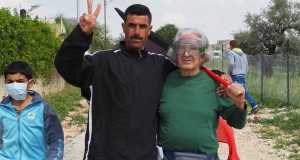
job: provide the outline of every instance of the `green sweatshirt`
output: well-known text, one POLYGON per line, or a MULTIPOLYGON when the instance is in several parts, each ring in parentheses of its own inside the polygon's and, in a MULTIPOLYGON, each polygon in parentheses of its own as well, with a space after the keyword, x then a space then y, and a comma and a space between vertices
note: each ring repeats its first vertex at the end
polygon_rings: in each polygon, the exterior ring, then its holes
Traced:
POLYGON ((178 69, 170 73, 167 78, 164 86, 159 108, 158 110, 159 114, 159 120, 158 143, 164 150, 171 151, 187 152, 211 155, 216 154, 219 146, 216 135, 216 130, 218 126, 218 117, 221 116, 225 119, 230 126, 241 129, 245 126, 247 114, 246 109, 242 112, 234 106, 234 102, 228 97, 221 97, 216 94, 216 89, 219 85, 219 83, 213 79, 202 70, 197 75, 190 77, 181 77, 178 69))

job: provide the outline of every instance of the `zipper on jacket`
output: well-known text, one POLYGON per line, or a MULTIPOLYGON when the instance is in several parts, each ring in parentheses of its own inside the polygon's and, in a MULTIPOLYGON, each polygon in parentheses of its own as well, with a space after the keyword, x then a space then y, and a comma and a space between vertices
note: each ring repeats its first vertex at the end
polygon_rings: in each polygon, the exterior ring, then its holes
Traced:
MULTIPOLYGON (((136 148, 137 143, 136 142, 136 135, 138 131, 137 130, 138 124, 137 124, 138 122, 137 121, 133 121, 132 124, 133 126, 132 131, 133 129, 132 134, 132 145, 135 153, 137 151, 136 148)), ((142 61, 137 61, 137 74, 138 78, 136 79, 135 83, 137 83, 136 89, 134 93, 135 94, 135 98, 139 93, 138 92, 140 89, 140 82, 141 84, 140 78, 139 78, 141 74, 141 70, 140 70, 142 61)), ((134 117, 136 116, 137 112, 138 105, 140 105, 140 103, 136 102, 135 102, 132 110, 133 116, 134 117)), ((141 59, 142 57, 142 55, 140 50, 139 49, 140 57, 141 59)))
POLYGON ((16 111, 18 115, 18 120, 17 118, 18 124, 18 142, 20 150, 20 155, 19 159, 21 160, 22 158, 22 147, 21 140, 20 135, 21 137, 20 126, 20 120, 22 109, 21 111, 17 111, 16 109, 16 111))
POLYGON ((138 50, 140 58, 142 58, 142 55, 140 49, 138 50))

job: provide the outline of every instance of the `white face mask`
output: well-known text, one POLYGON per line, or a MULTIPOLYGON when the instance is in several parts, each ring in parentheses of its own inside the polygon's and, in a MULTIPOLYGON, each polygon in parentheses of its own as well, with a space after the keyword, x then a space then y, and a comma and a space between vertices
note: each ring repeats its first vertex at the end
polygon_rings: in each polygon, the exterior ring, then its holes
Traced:
POLYGON ((6 89, 9 95, 15 100, 24 100, 27 94, 27 84, 31 81, 26 82, 28 83, 15 83, 17 82, 6 84, 6 89))

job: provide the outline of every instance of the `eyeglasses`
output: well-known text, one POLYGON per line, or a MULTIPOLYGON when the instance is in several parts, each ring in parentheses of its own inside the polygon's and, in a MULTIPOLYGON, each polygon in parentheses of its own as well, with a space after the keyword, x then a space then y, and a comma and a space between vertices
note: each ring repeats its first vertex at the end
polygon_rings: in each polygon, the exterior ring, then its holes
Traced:
POLYGON ((175 42, 173 46, 173 48, 176 54, 183 54, 188 53, 189 55, 196 56, 200 56, 205 54, 205 47, 202 46, 200 42, 200 41, 192 39, 183 39, 185 40, 180 40, 175 42))
POLYGON ((195 45, 185 44, 179 44, 178 46, 177 44, 176 50, 176 54, 185 54, 187 52, 189 55, 198 56, 205 54, 203 52, 202 54, 199 47, 195 45))

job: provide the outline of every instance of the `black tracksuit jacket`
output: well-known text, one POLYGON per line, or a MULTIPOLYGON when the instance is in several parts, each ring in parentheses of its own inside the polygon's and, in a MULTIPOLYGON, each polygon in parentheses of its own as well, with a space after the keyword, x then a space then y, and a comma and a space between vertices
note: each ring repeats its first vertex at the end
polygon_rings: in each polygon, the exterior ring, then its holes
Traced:
POLYGON ((119 50, 109 50, 97 52, 91 56, 84 56, 84 54, 91 44, 92 36, 86 36, 78 25, 73 32, 65 39, 55 58, 55 65, 59 73, 67 82, 84 90, 89 90, 91 95, 89 113, 89 118, 85 142, 85 152, 84 159, 111 160, 157 160, 156 141, 156 136, 158 124, 157 111, 164 81, 168 73, 177 68, 175 64, 163 56, 154 53, 150 53, 145 50, 139 50, 126 47, 122 42, 119 50))

